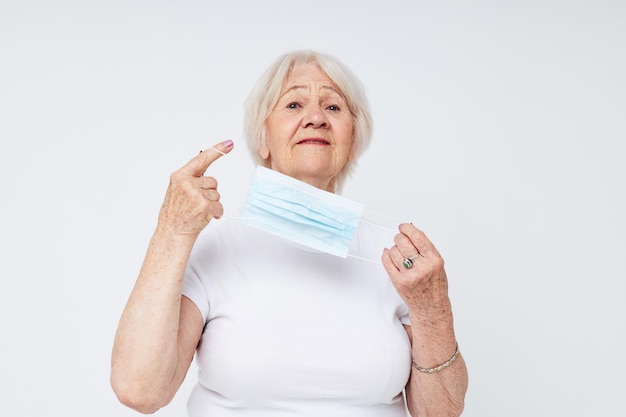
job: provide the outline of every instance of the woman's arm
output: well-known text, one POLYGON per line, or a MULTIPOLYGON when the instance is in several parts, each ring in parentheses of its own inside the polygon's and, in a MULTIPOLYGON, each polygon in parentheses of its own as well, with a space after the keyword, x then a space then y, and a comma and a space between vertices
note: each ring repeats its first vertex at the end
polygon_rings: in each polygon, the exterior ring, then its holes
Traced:
POLYGON ((413 416, 426 417, 455 417, 461 415, 468 383, 467 371, 463 357, 459 353, 450 364, 458 344, 454 332, 452 311, 448 293, 448 286, 443 259, 424 233, 410 224, 402 224, 394 240, 395 244, 391 249, 385 249, 382 258, 383 264, 394 286, 407 305, 409 312, 411 326, 405 326, 411 342, 413 363, 411 375, 406 388, 407 401, 409 410, 413 416), (444 364, 448 365, 432 372, 420 372, 415 365, 419 366, 422 370, 436 368, 444 364), (408 263, 408 269, 404 264, 404 259, 414 257, 413 261, 408 263))
MULTIPOLYGON (((420 372, 413 366, 406 388, 407 405, 412 416, 460 416, 464 407, 464 399, 468 384, 468 378, 466 365, 460 352, 447 367, 432 373, 420 372)), ((420 318, 411 315, 411 326, 405 326, 412 346, 412 355, 413 361, 422 368, 434 368, 441 365, 445 365, 453 356, 457 348, 457 344, 452 327, 451 314, 448 322, 445 318, 448 314, 441 311, 436 319, 424 319, 425 315, 420 318)))
POLYGON ((188 251, 185 247, 155 234, 150 244, 144 264, 121 317, 115 339, 112 356, 111 383, 114 391, 122 403, 143 413, 153 413, 170 402, 182 382, 191 362, 204 325, 202 316, 193 303, 181 295, 183 274, 188 251))
POLYGON ((203 317, 195 305, 188 299, 181 295, 184 273, 192 248, 199 234, 212 218, 219 218, 223 213, 215 178, 202 176, 210 164, 232 149, 232 142, 228 141, 214 146, 219 152, 207 151, 200 154, 171 176, 167 193, 159 214, 158 225, 149 245, 143 265, 119 322, 112 353, 111 385, 121 402, 143 413, 151 413, 170 402, 183 381, 201 336, 204 323, 203 317))

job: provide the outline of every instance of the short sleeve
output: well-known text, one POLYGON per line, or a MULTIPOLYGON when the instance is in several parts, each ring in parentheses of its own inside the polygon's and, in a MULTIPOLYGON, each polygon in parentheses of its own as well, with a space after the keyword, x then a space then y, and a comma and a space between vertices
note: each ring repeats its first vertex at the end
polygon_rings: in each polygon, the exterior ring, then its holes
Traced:
POLYGON ((405 325, 411 325, 410 321, 409 316, 408 310, 404 304, 402 307, 405 311, 401 312, 401 315, 399 315, 399 318, 402 324, 405 325))
POLYGON ((201 313, 205 321, 207 321, 209 314, 209 303, 207 294, 196 270, 191 263, 188 263, 185 273, 182 289, 182 294, 188 298, 194 303, 201 313))

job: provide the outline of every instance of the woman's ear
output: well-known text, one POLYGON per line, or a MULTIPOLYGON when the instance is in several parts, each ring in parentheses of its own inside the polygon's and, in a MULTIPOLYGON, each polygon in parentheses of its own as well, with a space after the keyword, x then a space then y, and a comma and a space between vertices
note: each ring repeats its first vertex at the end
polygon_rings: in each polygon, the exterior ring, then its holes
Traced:
POLYGON ((259 155, 263 161, 267 160, 268 159, 270 154, 269 147, 264 143, 263 143, 260 148, 259 151, 259 155))
POLYGON ((354 132, 353 134, 353 138, 352 143, 350 148, 349 153, 347 157, 347 161, 352 161, 355 159, 357 150, 357 142, 354 138, 354 132))
POLYGON ((270 152, 269 148, 267 144, 267 133, 266 126, 263 126, 260 133, 260 141, 259 139, 260 144, 258 152, 260 157, 262 161, 266 161, 269 157, 270 156, 270 152))

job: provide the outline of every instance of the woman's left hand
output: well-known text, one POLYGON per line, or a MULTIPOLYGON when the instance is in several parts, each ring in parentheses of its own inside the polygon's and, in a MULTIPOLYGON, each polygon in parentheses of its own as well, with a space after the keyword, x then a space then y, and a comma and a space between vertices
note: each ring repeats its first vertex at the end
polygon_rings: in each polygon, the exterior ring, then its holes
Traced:
POLYGON ((464 405, 464 399, 467 388, 467 371, 463 357, 458 352, 458 345, 454 333, 451 307, 448 295, 448 285, 443 259, 432 243, 421 230, 409 223, 404 223, 399 226, 399 232, 394 238, 395 245, 389 249, 385 249, 382 256, 382 262, 394 286, 407 305, 409 312, 410 325, 404 324, 410 341, 413 365, 411 375, 406 386, 407 405, 411 415, 461 416, 464 405), (435 376, 429 373, 414 371, 415 364, 435 369, 445 364, 450 365, 454 356, 454 365, 435 376))
POLYGON ((410 310, 425 311, 435 311, 449 304, 447 279, 443 259, 435 247, 423 232, 410 223, 404 223, 399 226, 399 232, 394 239, 395 245, 389 249, 385 249, 382 256, 382 262, 394 286, 399 294, 404 300, 410 310))

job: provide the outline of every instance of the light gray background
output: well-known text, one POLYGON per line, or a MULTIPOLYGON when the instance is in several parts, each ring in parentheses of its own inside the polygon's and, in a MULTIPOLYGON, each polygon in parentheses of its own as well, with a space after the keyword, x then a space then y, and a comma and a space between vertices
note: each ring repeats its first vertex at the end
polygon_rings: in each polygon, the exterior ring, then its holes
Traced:
MULTIPOLYGON (((355 71, 366 85, 376 123, 373 143, 344 194, 373 210, 411 221, 426 231, 446 258, 458 337, 469 367, 470 381, 465 416, 624 416, 626 383, 624 344, 626 279, 625 98, 626 2, 616 0, 562 1, 315 1, 216 2, 212 1, 0 1, 0 259, 0 415, 136 416, 117 402, 108 384, 110 352, 117 321, 143 259, 170 173, 203 149, 225 139, 235 139, 235 150, 210 168, 218 179, 226 211, 236 213, 254 171, 241 135, 242 101, 262 70, 281 53, 296 48, 312 48, 338 56, 355 71)), ((181 416, 196 373, 193 367, 175 401, 156 415, 181 416)))

